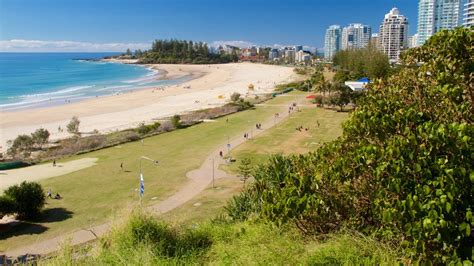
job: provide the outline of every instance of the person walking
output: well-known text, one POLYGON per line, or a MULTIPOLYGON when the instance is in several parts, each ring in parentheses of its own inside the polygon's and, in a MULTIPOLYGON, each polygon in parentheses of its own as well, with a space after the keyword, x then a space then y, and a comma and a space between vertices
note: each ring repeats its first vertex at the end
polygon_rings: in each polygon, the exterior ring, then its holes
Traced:
POLYGON ((53 167, 57 166, 56 165, 56 160, 54 158, 53 163, 53 167))
POLYGON ((123 172, 123 162, 121 162, 120 167, 120 168, 123 172))

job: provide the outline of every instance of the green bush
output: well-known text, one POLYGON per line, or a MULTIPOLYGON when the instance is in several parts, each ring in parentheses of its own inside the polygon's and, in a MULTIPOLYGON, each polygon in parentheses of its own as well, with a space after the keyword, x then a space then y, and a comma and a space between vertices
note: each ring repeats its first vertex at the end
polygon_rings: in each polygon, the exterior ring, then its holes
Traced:
POLYGON ((181 117, 179 115, 175 115, 171 118, 171 122, 174 128, 177 129, 181 128, 181 117))
POLYGON ((4 196, 0 196, 0 219, 4 216, 6 215, 15 213, 15 206, 14 201, 10 198, 4 196))
POLYGON ((292 221, 302 230, 308 233, 328 233, 347 227, 366 233, 374 233, 381 239, 385 239, 403 247, 407 255, 424 262, 443 263, 472 259, 474 218, 472 214, 474 189, 474 140, 472 78, 474 67, 474 32, 467 29, 458 29, 454 31, 443 31, 434 36, 423 46, 409 51, 403 55, 404 68, 386 82, 375 82, 367 94, 359 99, 359 107, 345 124, 343 136, 337 140, 306 156, 275 157, 266 165, 257 170, 253 189, 263 217, 280 222, 292 221))
POLYGON ((28 182, 24 181, 19 185, 15 185, 10 187, 4 192, 4 196, 8 202, 8 200, 13 202, 14 213, 17 213, 20 219, 29 219, 37 217, 40 213, 45 203, 45 195, 42 187, 38 183, 32 182, 28 182))
POLYGON ((187 229, 177 230, 149 215, 144 214, 140 212, 133 213, 124 226, 120 227, 112 234, 108 240, 112 245, 103 250, 103 254, 120 254, 124 255, 131 252, 137 248, 142 248, 151 252, 154 257, 181 258, 196 255, 209 248, 212 243, 210 236, 203 232, 197 229, 187 229))

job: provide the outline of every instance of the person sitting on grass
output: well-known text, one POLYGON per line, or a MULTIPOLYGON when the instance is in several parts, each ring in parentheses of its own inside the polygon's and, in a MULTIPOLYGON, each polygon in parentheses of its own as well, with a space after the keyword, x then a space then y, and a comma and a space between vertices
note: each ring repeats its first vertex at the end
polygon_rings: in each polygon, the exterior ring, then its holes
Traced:
POLYGON ((59 193, 56 193, 55 197, 54 198, 54 199, 58 199, 58 200, 62 198, 59 193))

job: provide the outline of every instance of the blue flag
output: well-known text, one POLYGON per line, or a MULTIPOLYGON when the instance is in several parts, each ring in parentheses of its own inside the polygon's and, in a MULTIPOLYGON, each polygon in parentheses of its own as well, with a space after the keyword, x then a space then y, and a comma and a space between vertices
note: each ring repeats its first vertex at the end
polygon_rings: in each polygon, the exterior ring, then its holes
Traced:
POLYGON ((144 195, 145 188, 144 185, 144 180, 142 172, 140 175, 140 197, 143 197, 144 195))

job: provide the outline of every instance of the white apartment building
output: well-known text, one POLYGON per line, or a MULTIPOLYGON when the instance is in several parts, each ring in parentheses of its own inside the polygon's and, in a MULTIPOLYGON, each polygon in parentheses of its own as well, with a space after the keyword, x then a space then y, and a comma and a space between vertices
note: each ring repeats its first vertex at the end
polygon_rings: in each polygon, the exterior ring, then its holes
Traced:
POLYGON ((348 26, 343 28, 342 33, 342 50, 353 49, 357 49, 364 48, 368 46, 371 40, 372 30, 370 26, 357 23, 358 24, 351 24, 348 26))
POLYGON ((473 27, 474 25, 474 0, 467 0, 467 1, 464 5, 464 12, 463 25, 466 27, 473 27))
POLYGON ((401 15, 397 8, 393 8, 387 15, 386 13, 384 20, 380 26, 379 36, 379 40, 380 50, 384 52, 389 58, 391 62, 397 62, 399 59, 400 53, 408 47, 408 20, 405 16, 401 15))
POLYGON ((446 29, 451 30, 461 25, 461 0, 419 0, 418 21, 418 36, 417 45, 422 45, 432 36, 439 31, 446 29))

